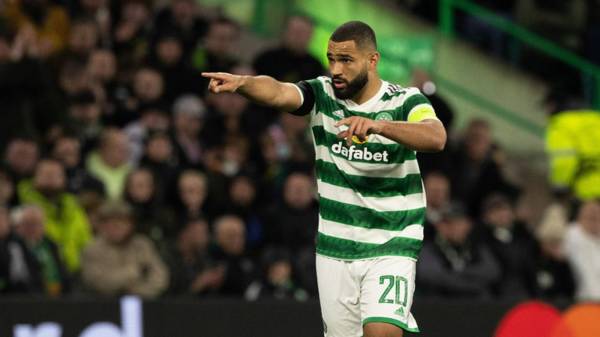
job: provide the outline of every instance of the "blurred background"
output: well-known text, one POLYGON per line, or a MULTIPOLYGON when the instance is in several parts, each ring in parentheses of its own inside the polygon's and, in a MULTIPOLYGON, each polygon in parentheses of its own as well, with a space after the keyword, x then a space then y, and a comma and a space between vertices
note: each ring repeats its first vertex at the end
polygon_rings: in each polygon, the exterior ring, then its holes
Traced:
POLYGON ((327 74, 326 45, 331 32, 346 20, 363 20, 375 29, 382 58, 378 68, 383 79, 423 90, 448 130, 449 141, 443 153, 418 155, 428 200, 424 244, 418 266, 414 311, 424 336, 518 336, 529 327, 537 327, 529 336, 568 336, 553 328, 557 324, 572 337, 599 336, 600 323, 584 318, 597 313, 600 299, 600 58, 600 1, 596 0, 289 0, 0 0, 0 336, 82 336, 96 321, 112 322, 110 328, 87 333, 86 337, 197 336, 322 336, 314 267, 314 241, 318 218, 312 142, 307 120, 254 105, 236 94, 209 95, 201 71, 224 71, 239 74, 265 74, 290 83, 327 74), (125 294, 144 299, 142 305, 119 300, 125 294), (143 334, 126 327, 136 316, 143 334), (505 315, 520 303, 518 315, 505 315))

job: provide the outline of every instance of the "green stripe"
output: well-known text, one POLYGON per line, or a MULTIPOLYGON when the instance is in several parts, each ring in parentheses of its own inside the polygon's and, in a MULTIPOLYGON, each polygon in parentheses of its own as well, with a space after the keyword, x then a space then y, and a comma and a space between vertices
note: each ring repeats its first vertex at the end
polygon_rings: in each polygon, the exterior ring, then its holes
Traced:
POLYGON ((319 232, 317 238, 317 244, 316 253, 322 255, 342 259, 360 259, 384 256, 402 256, 417 259, 422 245, 422 241, 408 238, 395 237, 383 244, 375 244, 358 242, 329 236, 319 232))
POLYGON ((334 164, 317 159, 315 163, 318 178, 327 183, 337 186, 349 188, 366 197, 387 197, 422 193, 422 186, 420 174, 409 174, 403 178, 366 177, 347 174, 343 172, 334 164))
POLYGON ((430 104, 429 100, 422 94, 418 93, 411 96, 405 100, 402 106, 402 120, 406 121, 408 116, 408 115, 413 108, 420 104, 430 104))
MULTIPOLYGON (((363 147, 367 147, 368 151, 372 153, 388 151, 388 164, 400 164, 407 160, 412 160, 416 159, 416 152, 400 144, 387 144, 366 142, 365 144, 353 144, 357 150, 362 150, 363 147)), ((314 137, 316 146, 322 145, 331 148, 332 145, 344 141, 337 138, 337 135, 329 132, 322 126, 313 126, 312 130, 314 137)), ((329 151, 331 155, 347 160, 348 159, 341 154, 337 154, 332 151, 329 151)), ((356 159, 351 160, 353 161, 369 163, 373 163, 373 161, 356 159)), ((344 142, 342 146, 347 147, 344 142)), ((385 164, 383 161, 379 163, 385 164)))
POLYGON ((315 94, 316 110, 336 120, 340 120, 340 117, 333 115, 333 111, 343 110, 345 117, 357 116, 370 119, 374 119, 379 112, 388 112, 395 116, 399 108, 371 112, 367 113, 348 109, 346 106, 338 102, 328 94, 324 88, 322 83, 318 80, 314 81, 312 80, 308 82, 313 88, 315 94))
POLYGON ((410 225, 417 224, 423 224, 425 217, 425 207, 415 209, 400 211, 377 211, 373 209, 344 203, 326 198, 320 196, 319 200, 320 208, 320 214, 323 219, 357 227, 395 231, 400 231, 410 225))
POLYGON ((400 327, 400 328, 410 332, 416 333, 420 332, 418 328, 409 328, 407 324, 403 322, 399 321, 395 319, 384 317, 370 317, 363 320, 363 326, 367 324, 368 323, 374 323, 378 322, 387 323, 400 327))

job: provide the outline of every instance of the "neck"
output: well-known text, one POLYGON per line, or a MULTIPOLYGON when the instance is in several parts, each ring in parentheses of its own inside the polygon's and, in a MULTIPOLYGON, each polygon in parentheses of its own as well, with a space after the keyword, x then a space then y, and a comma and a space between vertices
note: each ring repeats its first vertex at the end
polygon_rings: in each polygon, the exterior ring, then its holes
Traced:
POLYGON ((367 83, 355 96, 350 99, 360 105, 367 101, 377 94, 383 83, 377 74, 370 77, 367 83))

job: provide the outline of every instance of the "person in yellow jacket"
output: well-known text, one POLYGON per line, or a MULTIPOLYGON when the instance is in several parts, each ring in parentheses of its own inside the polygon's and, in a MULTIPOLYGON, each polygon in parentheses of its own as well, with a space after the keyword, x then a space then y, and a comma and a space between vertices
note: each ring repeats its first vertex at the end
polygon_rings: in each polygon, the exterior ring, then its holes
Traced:
POLYGON ((92 236, 90 227, 86 213, 74 195, 65 191, 66 181, 64 170, 60 162, 52 159, 43 159, 37 166, 32 180, 23 180, 17 185, 18 198, 22 204, 34 204, 39 206, 43 209, 46 219, 46 229, 48 237, 56 242, 69 272, 74 273, 80 270, 80 255, 92 236))
POLYGON ((570 191, 572 195, 581 200, 587 200, 600 198, 600 112, 598 111, 581 109, 583 110, 567 110, 556 113, 550 117, 546 132, 546 151, 549 157, 550 167, 550 180, 554 189, 558 191, 570 191))

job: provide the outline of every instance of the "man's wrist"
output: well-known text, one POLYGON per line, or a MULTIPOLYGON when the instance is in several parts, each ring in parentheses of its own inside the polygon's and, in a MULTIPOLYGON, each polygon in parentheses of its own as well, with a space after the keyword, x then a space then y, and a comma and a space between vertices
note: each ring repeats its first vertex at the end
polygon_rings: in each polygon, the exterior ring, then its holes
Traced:
POLYGON ((239 84, 235 91, 238 92, 238 91, 243 92, 244 88, 248 83, 249 80, 251 76, 245 75, 239 75, 239 84))
POLYGON ((371 133, 380 135, 381 134, 384 132, 384 129, 386 125, 387 121, 381 120, 375 120, 373 126, 371 130, 371 133))

